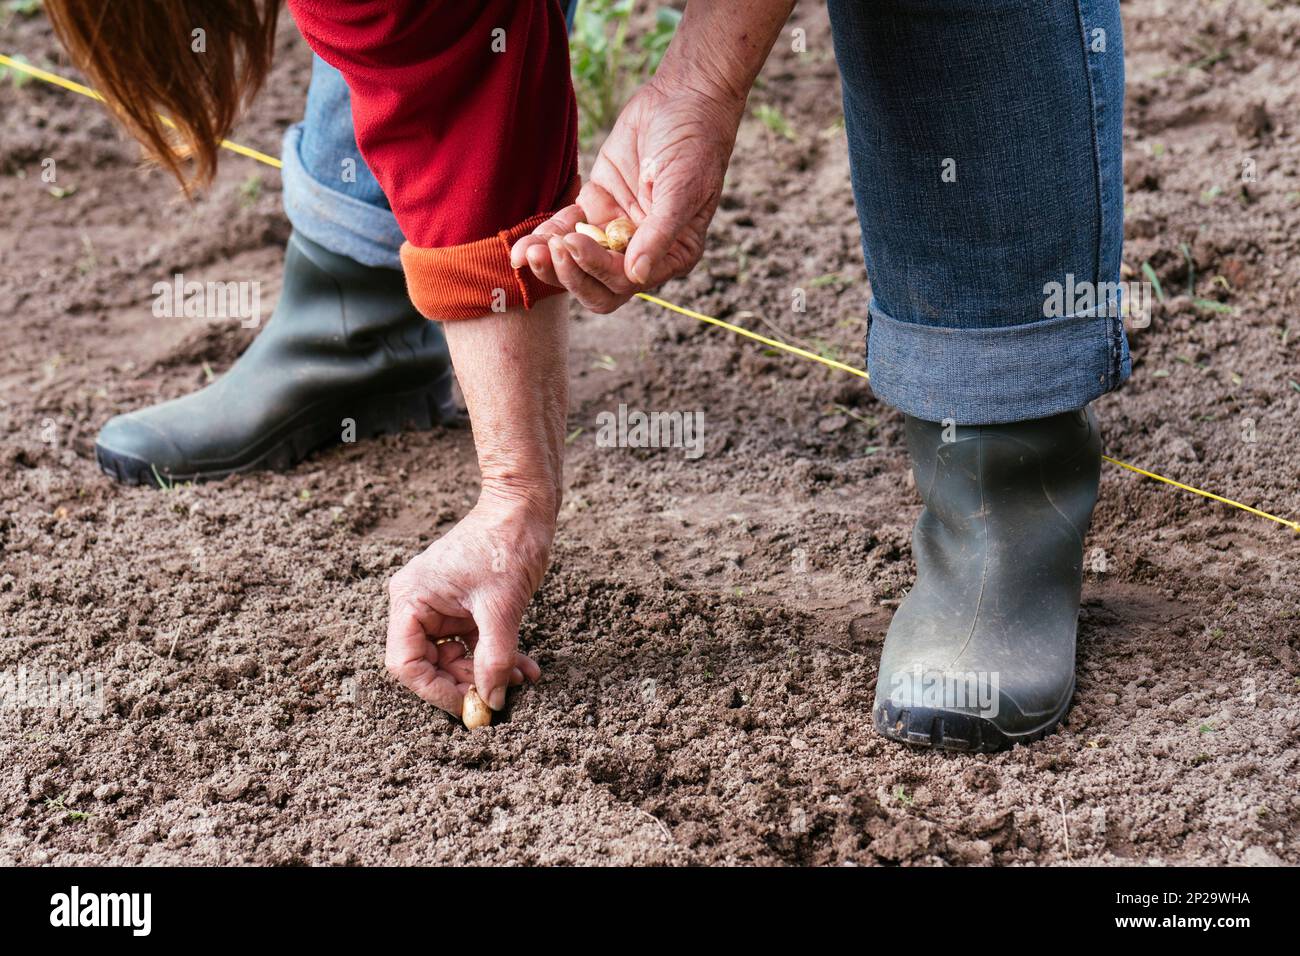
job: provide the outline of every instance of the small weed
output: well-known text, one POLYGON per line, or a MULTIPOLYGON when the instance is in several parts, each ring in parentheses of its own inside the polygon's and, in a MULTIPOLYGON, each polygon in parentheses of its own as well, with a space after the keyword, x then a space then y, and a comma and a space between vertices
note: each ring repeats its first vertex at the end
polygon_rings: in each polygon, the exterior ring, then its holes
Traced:
POLYGON ((903 784, 898 784, 893 793, 893 798, 898 802, 905 806, 910 807, 914 805, 914 798, 907 794, 906 790, 903 784))
POLYGON ((879 423, 878 419, 865 416, 842 404, 835 403, 831 407, 835 410, 851 418, 872 428, 876 427, 879 423))
MULTIPOLYGON (((0 82, 2 82, 7 76, 14 88, 19 89, 23 87, 32 80, 31 76, 25 72, 5 65, 0 65, 0 82)), ((25 56, 18 54, 10 58, 17 62, 30 65, 30 61, 25 56)))
POLYGON ((818 288, 829 285, 845 283, 852 280, 846 280, 840 273, 830 273, 816 277, 809 282, 810 288, 818 288))
POLYGON ((1199 298, 1193 299, 1193 304, 1199 308, 1210 311, 1222 314, 1232 314, 1236 311, 1233 306, 1213 300, 1199 298))
POLYGON ((77 260, 77 268, 82 275, 87 274, 95 270, 98 266, 97 254, 90 235, 83 231, 80 235, 81 242, 84 254, 77 260))
POLYGON ((161 490, 170 492, 176 487, 174 482, 169 479, 163 477, 158 471, 155 464, 150 463, 151 470, 161 490))
POLYGON ((812 343, 814 347, 814 351, 822 358, 837 362, 842 362, 843 358, 838 348, 825 342, 820 339, 813 339, 812 343))
POLYGON ((846 128, 845 117, 842 115, 831 124, 823 129, 820 134, 822 138, 828 139, 833 138, 844 132, 846 128))
POLYGON ((1163 288, 1155 271, 1148 261, 1144 261, 1141 268, 1143 273, 1151 284, 1159 302, 1164 304, 1165 298, 1163 288))
POLYGON ((254 205, 261 196, 263 184, 261 174, 253 173, 248 176, 239 187, 241 205, 248 207, 254 205))
POLYGON ((778 109, 766 103, 757 105, 753 114, 773 133, 791 142, 797 141, 797 136, 789 123, 778 109))
POLYGON ((1196 272, 1195 263, 1188 243, 1180 243, 1179 247, 1185 258, 1188 270, 1188 280, 1187 293, 1189 297, 1195 297, 1195 292, 1196 272))
POLYGON ((66 795, 62 795, 56 798, 45 798, 45 804, 48 809, 54 810, 65 814, 65 821, 72 822, 78 822, 90 818, 90 813, 67 807, 64 802, 66 795))

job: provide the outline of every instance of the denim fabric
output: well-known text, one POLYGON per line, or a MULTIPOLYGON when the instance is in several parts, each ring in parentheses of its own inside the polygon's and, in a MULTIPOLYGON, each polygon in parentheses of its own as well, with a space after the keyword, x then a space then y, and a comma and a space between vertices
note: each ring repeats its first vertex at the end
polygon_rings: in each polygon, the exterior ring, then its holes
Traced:
POLYGON ((1117 0, 829 0, 835 48, 841 72, 853 186, 872 292, 867 349, 872 388, 882 400, 920 419, 976 425, 1028 420, 1076 409, 1119 385, 1130 372, 1128 346, 1116 301, 1054 315, 1046 308, 1048 284, 1077 287, 1089 282, 1103 296, 1119 282, 1123 208, 1122 173, 1123 44, 1117 0))
POLYGON ((282 148, 283 199, 286 215, 296 230, 331 251, 372 266, 400 269, 399 250, 404 238, 379 184, 360 155, 355 139, 348 88, 340 72, 318 57, 314 57, 304 121, 287 129, 282 148))
MULTIPOLYGON (((364 161, 355 140, 349 92, 341 72, 314 55, 304 119, 287 129, 282 146, 283 199, 286 216, 297 231, 333 252, 353 258, 365 265, 401 269, 399 250, 404 238, 380 186, 364 161)), ((567 21, 571 29, 578 0, 565 0, 567 21)))

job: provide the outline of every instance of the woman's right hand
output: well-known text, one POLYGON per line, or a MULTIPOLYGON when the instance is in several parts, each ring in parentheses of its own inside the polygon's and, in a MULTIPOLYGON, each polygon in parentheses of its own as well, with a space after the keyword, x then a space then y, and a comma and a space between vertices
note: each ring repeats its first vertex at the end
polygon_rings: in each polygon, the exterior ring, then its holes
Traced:
POLYGON ((487 485, 477 504, 451 531, 405 565, 389 582, 390 608, 385 663, 390 674, 413 693, 455 717, 461 717, 464 693, 473 685, 492 710, 502 710, 508 687, 540 678, 539 665, 517 650, 521 619, 546 570, 555 524, 555 508, 549 504, 537 506, 522 496, 497 494, 487 485))

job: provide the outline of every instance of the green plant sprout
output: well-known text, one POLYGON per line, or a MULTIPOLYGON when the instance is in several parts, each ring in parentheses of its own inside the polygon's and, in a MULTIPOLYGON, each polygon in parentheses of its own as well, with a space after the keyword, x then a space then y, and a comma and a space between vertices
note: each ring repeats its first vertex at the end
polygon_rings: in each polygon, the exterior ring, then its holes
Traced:
POLYGON ((657 9, 653 27, 634 43, 629 40, 629 28, 635 0, 580 0, 570 38, 570 56, 574 88, 580 112, 580 138, 585 146, 596 134, 610 130, 634 87, 648 79, 657 69, 681 19, 681 12, 669 7, 657 9))

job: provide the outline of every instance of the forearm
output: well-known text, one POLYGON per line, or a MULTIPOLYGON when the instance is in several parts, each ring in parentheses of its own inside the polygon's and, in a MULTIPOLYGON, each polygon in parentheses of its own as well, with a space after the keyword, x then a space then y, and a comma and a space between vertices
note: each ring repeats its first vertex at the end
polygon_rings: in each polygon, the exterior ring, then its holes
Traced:
POLYGON ((520 506, 552 528, 557 517, 562 488, 563 454, 567 415, 567 298, 558 295, 536 305, 529 311, 518 309, 474 319, 446 322, 444 328, 458 378, 471 419, 482 478, 483 496, 510 506, 520 506))
POLYGON ((689 0, 675 36, 656 74, 656 79, 668 84, 681 84, 695 92, 703 92, 742 106, 755 80, 793 8, 794 0, 689 0))

